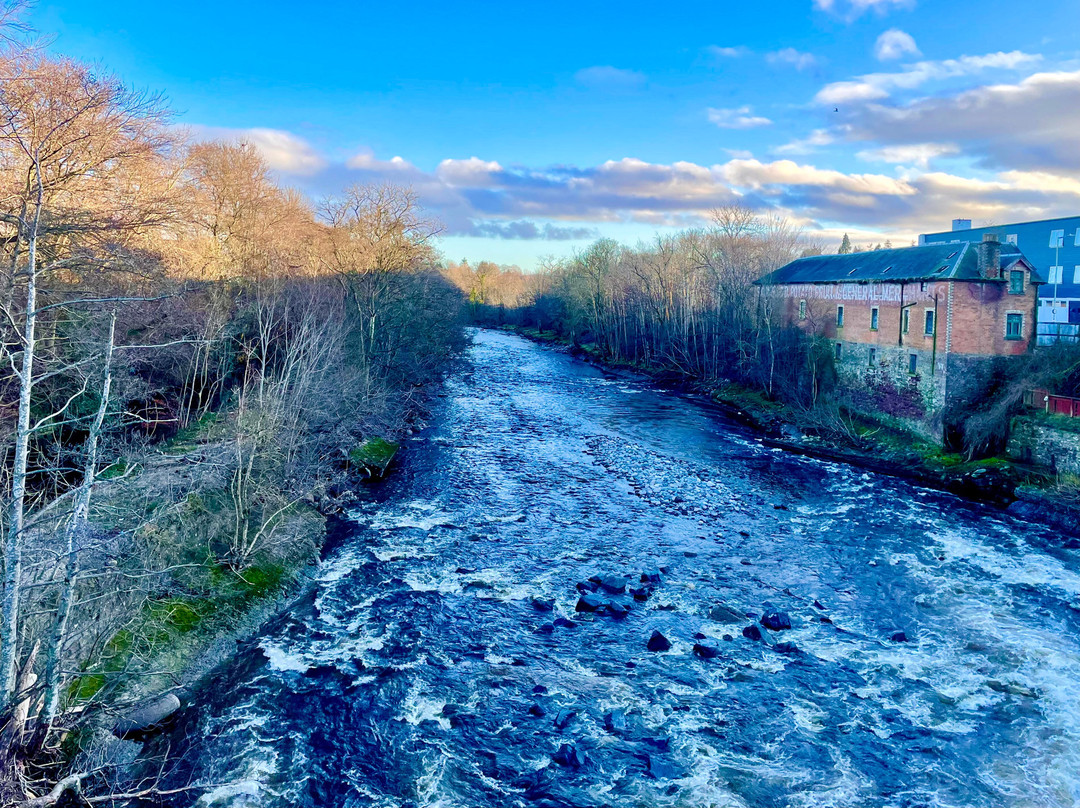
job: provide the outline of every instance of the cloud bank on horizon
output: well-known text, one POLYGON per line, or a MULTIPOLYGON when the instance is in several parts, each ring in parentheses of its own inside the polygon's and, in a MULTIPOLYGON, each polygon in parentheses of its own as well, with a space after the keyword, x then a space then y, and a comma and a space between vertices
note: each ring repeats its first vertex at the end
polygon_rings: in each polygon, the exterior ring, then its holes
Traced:
POLYGON ((636 63, 630 51, 617 61, 581 65, 566 74, 564 90, 597 116, 626 103, 648 110, 651 98, 679 96, 681 86, 694 85, 686 96, 715 95, 715 103, 685 109, 667 122, 673 134, 711 139, 708 148, 690 147, 687 158, 646 159, 646 155, 677 150, 654 147, 656 130, 635 144, 618 131, 617 145, 606 146, 602 133, 592 137, 592 151, 611 149, 607 159, 561 162, 531 159, 526 148, 514 162, 471 147, 466 137, 451 138, 441 159, 378 155, 372 148, 343 149, 324 136, 320 146, 294 128, 193 126, 196 137, 241 137, 250 140, 284 179, 314 196, 329 195, 350 183, 387 181, 412 185, 453 238, 517 242, 522 263, 607 233, 638 234, 703 224, 714 207, 734 203, 792 218, 823 244, 835 243, 847 231, 855 240, 907 242, 921 232, 944 229, 954 216, 997 223, 1062 215, 1080 211, 1080 55, 987 32, 985 41, 1010 47, 950 53, 948 36, 928 43, 911 32, 932 11, 911 0, 801 0, 820 25, 818 49, 802 42, 713 42, 683 54, 684 75, 636 63), (852 41, 863 42, 860 58, 837 65, 836 40, 850 50, 852 41))

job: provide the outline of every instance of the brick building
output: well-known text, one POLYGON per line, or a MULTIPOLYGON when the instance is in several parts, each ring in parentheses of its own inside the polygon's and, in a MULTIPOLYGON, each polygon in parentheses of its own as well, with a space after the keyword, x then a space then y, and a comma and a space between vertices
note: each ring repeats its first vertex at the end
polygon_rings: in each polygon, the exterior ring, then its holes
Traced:
POLYGON ((990 234, 980 244, 955 243, 801 258, 756 281, 764 293, 776 296, 783 320, 832 341, 838 379, 860 405, 895 417, 938 441, 946 437, 950 415, 964 409, 983 394, 996 369, 1011 357, 1024 354, 1035 344, 1038 286, 1045 282, 1014 244, 1001 244, 990 234))

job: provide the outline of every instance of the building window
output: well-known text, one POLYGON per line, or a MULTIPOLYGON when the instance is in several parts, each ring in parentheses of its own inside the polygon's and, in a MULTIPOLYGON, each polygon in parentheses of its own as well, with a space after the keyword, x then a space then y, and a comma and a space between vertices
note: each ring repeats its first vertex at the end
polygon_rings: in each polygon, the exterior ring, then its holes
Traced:
POLYGON ((1074 246, 1080 246, 1080 228, 1079 226, 1075 234, 1074 242, 1074 246))
POLYGON ((879 327, 879 310, 877 307, 873 307, 871 311, 871 318, 870 329, 876 331, 879 327))
POLYGON ((1022 338, 1023 326, 1023 315, 1019 313, 1007 313, 1006 318, 1005 338, 1008 340, 1018 340, 1022 338))
POLYGON ((925 310, 924 335, 931 336, 934 334, 935 318, 935 314, 933 310, 925 310))
POLYGON ((909 332, 910 310, 905 307, 902 311, 902 315, 901 319, 902 323, 902 333, 906 334, 909 332))
POLYGON ((835 348, 834 352, 835 358, 838 362, 842 357, 842 343, 835 343, 835 348))
POLYGON ((836 322, 837 328, 842 328, 844 325, 844 306, 840 305, 837 308, 836 322))
POLYGON ((920 291, 923 292, 927 292, 929 286, 928 282, 924 281, 920 283, 920 291))
POLYGON ((1009 277, 1009 292, 1012 294, 1024 294, 1024 272, 1021 270, 1011 270, 1009 277))
POLYGON ((1017 245, 1017 234, 1007 234, 1006 237, 1006 243, 1017 245))
MULTIPOLYGON (((1080 265, 1075 265, 1074 270, 1073 283, 1080 285, 1080 265)), ((1080 229, 1077 230, 1080 232, 1080 229)))
POLYGON ((798 314, 799 320, 805 320, 807 317, 807 301, 804 299, 799 301, 798 310, 798 314))
POLYGON ((877 350, 874 346, 869 348, 868 362, 868 366, 872 368, 875 366, 877 359, 877 350))
POLYGON ((1049 268, 1048 283, 1053 284, 1059 284, 1063 283, 1063 266, 1052 266, 1049 268))
POLYGON ((908 371, 910 375, 915 375, 917 372, 918 363, 918 359, 917 355, 913 353, 909 355, 908 371))
POLYGON ((1056 229, 1051 231, 1050 235, 1049 244, 1050 248, 1060 247, 1064 246, 1064 229, 1056 229))

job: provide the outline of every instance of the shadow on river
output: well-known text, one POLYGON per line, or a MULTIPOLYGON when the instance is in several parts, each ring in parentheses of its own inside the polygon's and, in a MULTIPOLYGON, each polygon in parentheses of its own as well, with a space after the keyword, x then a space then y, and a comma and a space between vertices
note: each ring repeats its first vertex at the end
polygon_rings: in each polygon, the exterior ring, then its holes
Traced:
POLYGON ((208 681, 167 742, 181 761, 179 779, 220 785, 175 797, 178 805, 449 805, 1073 805, 1080 797, 1080 558, 1058 547, 1054 535, 985 507, 862 471, 770 450, 708 407, 611 374, 511 335, 479 330, 467 362, 451 379, 431 426, 409 444, 403 465, 373 500, 350 513, 351 528, 322 562, 317 590, 208 681), (659 570, 645 601, 616 597, 632 607, 626 618, 575 612, 578 584, 597 574, 632 577, 659 570), (770 608, 788 612, 793 627, 755 641, 741 632, 770 608), (671 650, 651 653, 645 645, 655 629, 671 640, 671 650), (717 656, 705 660, 691 650, 696 642, 717 656))

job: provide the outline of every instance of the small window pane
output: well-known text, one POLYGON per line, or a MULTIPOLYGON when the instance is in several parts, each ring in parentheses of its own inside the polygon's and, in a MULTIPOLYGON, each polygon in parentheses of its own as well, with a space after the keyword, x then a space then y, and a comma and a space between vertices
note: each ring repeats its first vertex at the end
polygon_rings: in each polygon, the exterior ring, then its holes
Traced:
POLYGON ((934 331, 934 312, 929 310, 925 312, 924 335, 933 335, 934 331))
POLYGON ((807 316, 807 300, 799 300, 799 320, 805 320, 807 316))
POLYGON ((874 366, 876 362, 877 350, 872 346, 869 350, 869 356, 868 363, 870 367, 874 366))
POLYGON ((916 354, 909 354, 909 373, 914 375, 917 371, 918 358, 916 354))
POLYGON ((842 343, 835 343, 835 359, 840 361, 842 354, 842 343))
POLYGON ((1022 314, 1013 314, 1011 313, 1006 315, 1006 339, 1020 339, 1022 335, 1022 324, 1023 318, 1022 314))
POLYGON ((1024 290, 1024 271, 1012 270, 1010 273, 1010 286, 1009 291, 1013 294, 1023 294, 1024 290))
POLYGON ((1051 248, 1063 246, 1064 238, 1064 229, 1056 229, 1051 231, 1049 245, 1051 248))
POLYGON ((906 334, 909 332, 910 310, 905 308, 902 312, 902 332, 906 334))
POLYGON ((872 308, 871 315, 871 324, 870 326, 871 330, 878 330, 879 326, 879 309, 875 307, 876 308, 872 308))
POLYGON ((844 306, 837 306, 837 316, 836 323, 838 328, 843 327, 844 325, 844 306))

